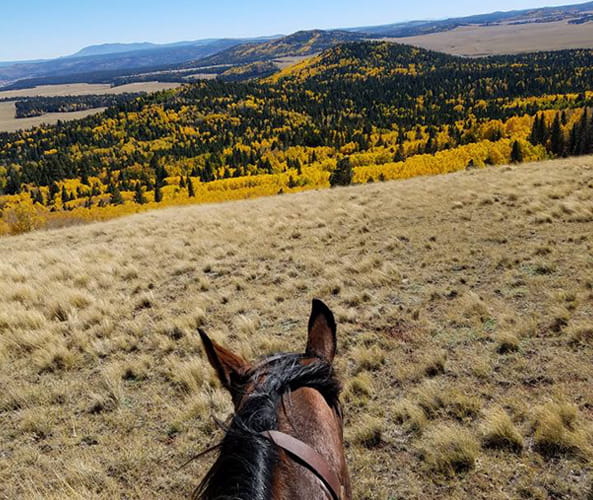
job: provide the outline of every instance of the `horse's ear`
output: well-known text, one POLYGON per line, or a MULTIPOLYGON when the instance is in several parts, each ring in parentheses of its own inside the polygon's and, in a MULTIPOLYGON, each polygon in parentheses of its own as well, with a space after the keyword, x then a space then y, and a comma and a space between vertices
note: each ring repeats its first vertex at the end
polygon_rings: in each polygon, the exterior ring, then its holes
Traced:
POLYGON ((331 364, 334 358, 336 351, 336 325, 333 314, 327 306, 321 301, 317 299, 313 299, 311 314, 308 325, 308 338, 306 350, 306 355, 313 357, 319 357, 331 364))
POLYGON ((236 381, 242 377, 250 368, 250 364, 242 358, 212 341, 203 330, 198 329, 200 336, 210 363, 216 371, 219 378, 223 386, 232 392, 236 387, 236 381))

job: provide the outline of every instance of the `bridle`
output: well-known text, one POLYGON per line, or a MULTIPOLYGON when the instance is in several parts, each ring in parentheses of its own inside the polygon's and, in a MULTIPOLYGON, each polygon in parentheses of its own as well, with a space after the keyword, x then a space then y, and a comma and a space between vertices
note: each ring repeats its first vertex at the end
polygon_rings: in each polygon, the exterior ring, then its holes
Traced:
POLYGON ((337 475, 322 456, 311 447, 305 443, 285 433, 279 431, 271 430, 262 432, 261 435, 268 439, 277 446, 285 451, 293 458, 306 467, 317 476, 328 490, 333 500, 341 500, 343 496, 343 486, 337 475))
MULTIPOLYGON (((322 483, 328 491, 333 500, 342 500, 344 492, 344 488, 338 476, 329 465, 323 456, 322 456, 311 447, 300 440, 280 431, 272 430, 260 432, 261 436, 267 439, 286 452, 291 458, 307 468, 320 479, 322 483)), ((217 449, 221 446, 221 442, 206 449, 183 464, 179 469, 217 449)))

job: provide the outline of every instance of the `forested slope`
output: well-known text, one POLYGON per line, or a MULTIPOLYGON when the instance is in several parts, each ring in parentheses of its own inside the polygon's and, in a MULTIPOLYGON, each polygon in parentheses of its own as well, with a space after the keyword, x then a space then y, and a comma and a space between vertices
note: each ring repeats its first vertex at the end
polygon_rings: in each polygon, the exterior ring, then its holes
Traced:
POLYGON ((53 213, 78 210, 77 215, 108 205, 118 205, 118 213, 148 202, 216 201, 326 185, 339 160, 353 171, 354 183, 447 172, 468 167, 539 159, 593 152, 593 122, 588 108, 593 105, 593 50, 578 50, 473 59, 460 58, 402 45, 385 43, 357 42, 337 46, 264 80, 246 83, 202 82, 176 90, 152 94, 108 109, 105 113, 76 122, 0 136, 0 184, 6 209, 27 200, 53 213))

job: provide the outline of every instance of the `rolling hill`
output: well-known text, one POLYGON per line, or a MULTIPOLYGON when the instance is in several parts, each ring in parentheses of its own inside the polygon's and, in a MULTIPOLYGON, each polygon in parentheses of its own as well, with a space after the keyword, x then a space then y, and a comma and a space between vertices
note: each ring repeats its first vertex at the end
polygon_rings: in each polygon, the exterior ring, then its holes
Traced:
POLYGON ((341 43, 345 43, 362 39, 364 35, 352 33, 345 31, 332 31, 313 30, 309 31, 300 31, 288 36, 278 39, 260 43, 247 43, 232 47, 205 58, 184 64, 185 67, 236 64, 246 64, 258 61, 266 61, 289 56, 306 56, 315 54, 341 43))
POLYGON ((513 54, 526 53, 550 50, 558 50, 582 48, 593 48, 593 23, 589 22, 575 24, 571 24, 567 21, 554 21, 556 22, 539 23, 480 25, 471 25, 461 26, 454 29, 433 34, 398 38, 388 38, 390 41, 409 44, 420 47, 456 55, 475 57, 503 54, 513 54))
POLYGON ((274 352, 302 351, 311 297, 321 297, 335 312, 338 325, 337 371, 343 382, 347 456, 357 499, 418 498, 554 498, 587 499, 593 492, 593 238, 593 157, 491 169, 230 203, 161 210, 103 223, 0 239, 0 419, 0 478, 6 498, 187 498, 214 459, 211 455, 180 466, 223 436, 211 415, 224 421, 231 409, 230 397, 219 385, 201 349, 196 327, 201 326, 220 342, 249 359, 274 352))

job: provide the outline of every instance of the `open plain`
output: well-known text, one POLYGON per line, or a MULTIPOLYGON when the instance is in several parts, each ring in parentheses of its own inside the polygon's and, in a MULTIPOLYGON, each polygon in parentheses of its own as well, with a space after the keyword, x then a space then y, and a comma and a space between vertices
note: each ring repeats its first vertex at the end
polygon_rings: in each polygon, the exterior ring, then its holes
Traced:
POLYGON ((0 99, 7 98, 34 97, 37 96, 43 97, 64 96, 99 95, 110 94, 117 94, 143 92, 152 92, 179 87, 180 83, 166 82, 139 82, 114 87, 109 84, 89 84, 85 83, 54 85, 47 85, 24 89, 0 91, 0 99))
MULTIPOLYGON (((117 94, 143 92, 152 92, 179 87, 180 83, 160 82, 148 82, 144 83, 133 83, 112 88, 109 84, 70 84, 41 86, 28 89, 0 91, 0 99, 11 98, 66 96, 117 94)), ((13 132, 18 130, 27 129, 44 124, 54 124, 60 121, 76 120, 102 111, 107 108, 95 108, 86 110, 63 113, 47 113, 41 116, 28 118, 15 118, 16 111, 14 101, 0 102, 0 132, 13 132)))
POLYGON ((0 102, 0 132, 13 132, 19 130, 28 129, 39 126, 43 124, 54 124, 60 121, 74 120, 83 118, 90 115, 104 111, 107 108, 94 108, 86 110, 70 112, 52 113, 47 113, 41 116, 25 118, 15 118, 16 109, 13 101, 0 102))
POLYGON ((593 48, 593 22, 575 25, 569 24, 566 20, 557 22, 520 24, 518 25, 506 24, 487 26, 470 25, 439 33, 410 37, 388 39, 392 41, 412 45, 449 54, 474 57, 504 54, 515 54, 531 52, 570 49, 593 48))
POLYGON ((311 298, 320 297, 334 310, 338 324, 339 349, 336 367, 343 381, 347 451, 356 499, 421 498, 592 498, 593 483, 593 157, 584 157, 536 164, 479 169, 453 174, 220 204, 165 209, 101 223, 0 239, 0 466, 1 498, 186 498, 214 458, 210 455, 180 468, 184 462, 222 437, 211 416, 226 419, 232 406, 201 351, 196 329, 199 325, 225 345, 249 358, 277 351, 302 350, 311 298))

